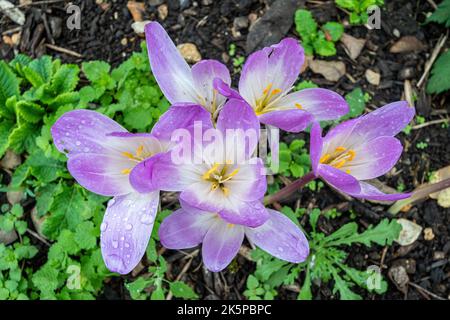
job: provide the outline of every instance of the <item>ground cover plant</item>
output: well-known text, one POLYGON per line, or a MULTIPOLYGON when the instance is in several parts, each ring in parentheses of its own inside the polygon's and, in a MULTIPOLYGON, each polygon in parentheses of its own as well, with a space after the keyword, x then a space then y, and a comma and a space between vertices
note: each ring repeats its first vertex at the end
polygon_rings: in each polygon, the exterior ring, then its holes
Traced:
POLYGON ((297 3, 286 9, 291 27, 279 38, 252 48, 253 31, 259 27, 250 14, 268 15, 273 5, 263 5, 258 1, 224 1, 218 8, 204 3, 185 7, 163 2, 156 7, 145 3, 138 19, 132 6, 145 2, 95 3, 87 0, 81 9, 86 15, 79 30, 44 31, 44 47, 30 41, 25 32, 46 19, 34 13, 51 8, 65 8, 63 3, 23 8, 27 18, 18 43, 13 41, 15 21, 6 15, 1 21, 2 35, 0 71, 0 299, 203 299, 207 298, 268 299, 447 299, 450 292, 447 259, 449 244, 445 189, 448 185, 448 95, 446 65, 446 0, 433 9, 425 0, 417 8, 405 5, 407 11, 421 10, 429 14, 399 16, 410 22, 410 30, 385 24, 382 30, 367 30, 368 7, 375 5, 382 9, 382 18, 397 14, 396 5, 375 1, 340 1, 318 4, 297 3), (238 159, 255 160, 247 164, 229 162, 229 156, 204 158, 201 163, 173 164, 170 152, 176 147, 170 137, 178 128, 193 133, 199 120, 204 131, 220 135, 230 128, 259 131, 259 127, 280 129, 279 162, 274 175, 259 175, 263 160, 254 157, 255 144, 238 143, 238 159), (195 42, 202 58, 186 55, 173 43, 195 42), (104 38, 100 44, 91 43, 88 33, 99 26, 104 38), (202 25, 196 17, 229 17, 229 23, 217 19, 202 25), (337 80, 322 67, 329 64, 334 73, 347 67, 337 80), (133 22, 146 25, 145 33, 131 28, 133 22), (354 46, 364 39, 365 43, 356 56, 354 46), (119 36, 106 27, 115 21, 119 36), (102 15, 101 21, 92 22, 88 15, 102 15), (406 284, 398 280, 399 273, 409 278, 406 284), (238 16, 247 18, 247 26, 239 24, 238 16), (78 45, 69 38, 83 39, 78 45))

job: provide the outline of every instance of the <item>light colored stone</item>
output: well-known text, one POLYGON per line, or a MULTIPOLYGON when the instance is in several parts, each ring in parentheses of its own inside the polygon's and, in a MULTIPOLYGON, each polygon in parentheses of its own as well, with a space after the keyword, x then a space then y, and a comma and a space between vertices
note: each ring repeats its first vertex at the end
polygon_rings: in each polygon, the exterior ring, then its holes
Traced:
POLYGON ((435 237, 434 233, 433 232, 432 228, 425 228, 424 231, 424 239, 427 241, 432 241, 435 237))
POLYGON ((406 219, 400 218, 402 219, 397 219, 397 222, 402 226, 402 230, 401 231, 398 238, 395 241, 399 244, 403 246, 407 246, 410 245, 416 241, 420 235, 422 231, 422 227, 413 222, 406 219))
POLYGON ((365 39, 359 39, 345 33, 344 33, 341 38, 340 40, 342 43, 347 54, 351 59, 356 60, 360 54, 365 45, 366 41, 365 39))
POLYGON ((165 4, 163 4, 159 6, 157 10, 158 10, 158 15, 161 20, 165 20, 167 18, 168 14, 168 6, 165 4))
POLYGON ((188 63, 195 63, 199 62, 202 58, 200 53, 198 49, 195 44, 191 43, 184 43, 177 46, 177 47, 180 53, 183 57, 188 63))
POLYGON ((378 73, 370 69, 367 69, 365 73, 366 80, 371 84, 377 86, 380 84, 381 79, 381 75, 378 73))
POLYGON ((395 43, 394 43, 390 49, 391 54, 392 53, 403 53, 417 51, 421 51, 425 49, 425 45, 419 40, 416 37, 412 36, 405 36, 401 38, 395 43))
POLYGON ((10 232, 7 232, 0 230, 0 243, 7 245, 12 243, 18 239, 18 236, 15 230, 11 230, 10 232))
POLYGON ((145 29, 145 25, 151 22, 152 21, 146 20, 145 21, 135 22, 131 25, 131 26, 135 33, 141 36, 144 35, 145 29))

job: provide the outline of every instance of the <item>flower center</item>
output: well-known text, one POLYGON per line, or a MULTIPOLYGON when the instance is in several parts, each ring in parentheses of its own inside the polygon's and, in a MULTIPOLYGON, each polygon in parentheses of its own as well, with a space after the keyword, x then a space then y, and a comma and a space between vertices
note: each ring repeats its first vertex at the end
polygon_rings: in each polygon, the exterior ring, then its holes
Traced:
POLYGON ((214 191, 220 188, 225 195, 229 195, 229 189, 223 184, 230 180, 239 172, 238 168, 231 170, 230 163, 227 162, 227 164, 223 165, 216 163, 207 171, 203 174, 202 179, 211 182, 211 191, 214 191))
MULTIPOLYGON (((134 154, 130 152, 122 152, 121 155, 135 162, 140 162, 151 156, 151 153, 150 153, 145 150, 143 145, 140 145, 136 150, 134 154)), ((128 169, 124 169, 120 172, 123 174, 130 174, 130 173, 132 169, 130 168, 126 168, 128 169)))
MULTIPOLYGON (((355 150, 349 149, 348 149, 342 146, 338 146, 333 153, 325 153, 320 159, 320 163, 322 164, 326 164, 334 167, 338 169, 343 167, 346 164, 350 162, 355 158, 356 154, 355 150)), ((346 173, 350 174, 350 170, 346 170, 346 173)))
POLYGON ((218 107, 217 103, 217 99, 218 91, 215 89, 213 89, 213 94, 212 99, 210 102, 208 98, 200 95, 197 95, 198 100, 202 106, 206 106, 204 107, 213 114, 217 111, 217 107, 218 107))
POLYGON ((270 111, 270 104, 274 101, 281 97, 282 90, 278 88, 272 89, 273 85, 272 83, 268 83, 270 84, 263 90, 263 94, 260 98, 256 100, 256 106, 255 111, 257 115, 260 115, 270 111))

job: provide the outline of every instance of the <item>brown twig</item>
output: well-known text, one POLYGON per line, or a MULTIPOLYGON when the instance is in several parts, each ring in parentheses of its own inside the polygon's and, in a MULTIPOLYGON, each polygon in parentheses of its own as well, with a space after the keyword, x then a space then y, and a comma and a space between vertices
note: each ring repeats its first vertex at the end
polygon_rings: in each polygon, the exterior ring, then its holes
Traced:
POLYGON ((31 6, 36 6, 49 4, 53 4, 63 2, 66 0, 43 0, 41 1, 35 1, 30 3, 26 3, 18 5, 17 5, 13 8, 21 8, 31 6))
POLYGON ((73 56, 77 58, 83 58, 83 55, 80 54, 74 51, 64 48, 55 45, 49 44, 45 44, 48 48, 58 52, 73 56))
POLYGON ((446 299, 445 299, 424 288, 412 282, 409 282, 409 286, 410 285, 419 290, 429 295, 438 300, 448 300, 446 299))
POLYGON ((445 44, 448 37, 448 30, 445 35, 446 36, 441 36, 436 45, 433 51, 430 59, 426 63, 424 72, 422 76, 416 86, 419 88, 421 88, 431 69, 431 68, 439 54, 442 48, 445 44))
MULTIPOLYGON (((194 258, 198 253, 200 251, 196 250, 191 255, 191 257, 185 265, 179 274, 176 278, 175 281, 179 281, 188 270, 190 267, 194 258), (195 256, 194 254, 195 252, 195 256)), ((171 291, 167 294, 166 300, 171 300, 173 297, 173 295, 171 291)))
POLYGON ((449 122, 450 120, 448 119, 437 119, 439 120, 435 120, 427 122, 411 127, 411 129, 415 130, 419 129, 432 125, 443 123, 449 122))
POLYGON ((37 233, 29 229, 27 229, 26 232, 27 232, 34 237, 42 242, 48 246, 50 246, 52 245, 37 233))

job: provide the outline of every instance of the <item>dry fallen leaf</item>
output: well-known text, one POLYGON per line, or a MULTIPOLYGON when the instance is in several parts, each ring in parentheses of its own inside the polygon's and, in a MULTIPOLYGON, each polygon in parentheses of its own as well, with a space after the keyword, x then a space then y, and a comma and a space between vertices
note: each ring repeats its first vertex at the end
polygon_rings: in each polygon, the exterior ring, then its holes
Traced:
POLYGON ((18 236, 15 230, 11 230, 10 232, 6 232, 2 230, 0 230, 0 243, 7 245, 12 243, 18 239, 18 236))
POLYGON ((419 40, 416 37, 412 36, 405 36, 401 38, 395 43, 394 43, 390 49, 391 54, 392 53, 402 53, 416 51, 420 51, 424 49, 425 49, 425 45, 419 40))
POLYGON ((315 73, 321 74, 326 79, 333 82, 337 82, 346 72, 346 67, 344 63, 340 61, 330 61, 316 60, 312 60, 309 64, 310 69, 315 73))
POLYGON ((168 6, 165 4, 163 4, 159 6, 157 10, 158 10, 158 15, 161 20, 165 20, 167 18, 168 14, 168 6))
POLYGON ((14 7, 16 6, 9 1, 4 0, 0 0, 0 12, 10 18, 11 20, 20 25, 24 25, 25 21, 25 17, 24 13, 17 8, 14 7))
POLYGON ((406 270, 403 266, 394 266, 389 269, 388 274, 388 275, 391 280, 401 292, 405 293, 407 292, 407 288, 409 281, 409 277, 406 270))
POLYGON ((397 219, 397 222, 402 226, 402 230, 401 231, 398 238, 394 240, 402 246, 406 246, 410 245, 416 241, 420 235, 422 231, 422 227, 413 222, 406 219, 400 218, 402 219, 397 219))
MULTIPOLYGON (((441 206, 445 208, 449 208, 450 206, 450 187, 439 192, 434 193, 430 194, 430 198, 435 199, 437 199, 437 203, 441 206)), ((431 183, 436 183, 444 180, 450 178, 450 166, 447 166, 436 171, 432 176, 430 180, 431 183)))
POLYGON ((20 165, 22 161, 20 155, 17 154, 10 150, 7 150, 6 154, 5 155, 1 160, 0 163, 1 167, 5 168, 6 169, 13 169, 19 165, 20 165))
POLYGON ((347 54, 351 59, 356 60, 360 54, 365 45, 366 41, 365 39, 359 39, 344 33, 341 38, 340 40, 342 43, 347 54))

